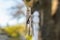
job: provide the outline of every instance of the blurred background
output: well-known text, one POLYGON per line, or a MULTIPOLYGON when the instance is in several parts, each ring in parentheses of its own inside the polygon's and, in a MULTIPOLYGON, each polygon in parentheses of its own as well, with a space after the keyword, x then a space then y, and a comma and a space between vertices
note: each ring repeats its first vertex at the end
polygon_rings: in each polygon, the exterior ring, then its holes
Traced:
POLYGON ((59 27, 60 29, 60 17, 59 12, 60 14, 59 9, 60 8, 59 3, 60 1, 58 0, 0 0, 0 40, 59 40, 60 31, 59 27))

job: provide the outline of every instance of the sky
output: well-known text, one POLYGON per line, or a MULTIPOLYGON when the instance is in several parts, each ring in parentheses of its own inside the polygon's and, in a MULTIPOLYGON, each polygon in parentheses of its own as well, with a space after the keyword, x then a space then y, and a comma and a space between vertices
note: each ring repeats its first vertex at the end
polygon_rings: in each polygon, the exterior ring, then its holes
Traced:
MULTIPOLYGON (((6 26, 8 22, 9 25, 13 25, 17 24, 17 19, 16 18, 14 19, 10 19, 14 16, 10 15, 10 14, 15 12, 20 9, 16 8, 17 5, 20 4, 20 6, 24 6, 19 10, 23 10, 24 14, 26 14, 26 10, 27 10, 26 6, 22 0, 0 0, 0 26, 4 27, 5 26, 6 26)), ((26 21, 24 21, 26 18, 27 17, 23 16, 19 19, 19 23, 22 23, 26 21)))

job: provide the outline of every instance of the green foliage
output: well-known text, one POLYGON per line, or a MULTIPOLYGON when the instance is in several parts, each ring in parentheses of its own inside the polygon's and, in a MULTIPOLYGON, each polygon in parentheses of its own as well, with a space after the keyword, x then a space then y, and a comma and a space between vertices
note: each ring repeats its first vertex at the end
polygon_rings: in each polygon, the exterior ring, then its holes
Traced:
POLYGON ((27 0, 25 1, 30 2, 32 0, 27 0))

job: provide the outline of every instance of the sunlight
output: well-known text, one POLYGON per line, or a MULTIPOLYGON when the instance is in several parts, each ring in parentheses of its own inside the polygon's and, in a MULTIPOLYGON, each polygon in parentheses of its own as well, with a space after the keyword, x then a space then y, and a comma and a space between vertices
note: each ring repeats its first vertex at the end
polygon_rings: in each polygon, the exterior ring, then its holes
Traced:
MULTIPOLYGON (((20 10, 24 10, 23 11, 26 15, 26 9, 27 9, 23 1, 21 0, 0 0, 0 26, 6 26, 8 22, 9 25, 13 25, 17 24, 17 19, 15 19, 11 20, 12 16, 13 15, 9 15, 14 12, 15 13, 18 9, 16 7, 19 3, 21 6, 25 6, 20 10), (15 7, 15 9, 10 9, 13 7, 15 7)), ((19 19, 19 23, 25 22, 24 21, 26 17, 23 17, 19 19)))

